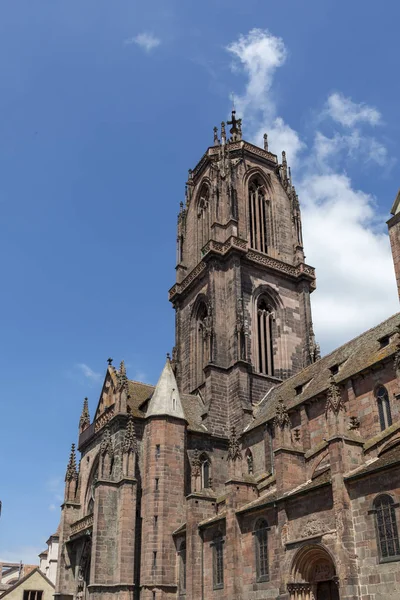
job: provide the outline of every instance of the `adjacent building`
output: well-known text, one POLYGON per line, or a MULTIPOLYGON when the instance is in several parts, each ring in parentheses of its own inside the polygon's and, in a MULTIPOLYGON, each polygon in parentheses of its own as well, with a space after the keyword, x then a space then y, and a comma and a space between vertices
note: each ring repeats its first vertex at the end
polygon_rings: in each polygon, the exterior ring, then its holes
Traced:
MULTIPOLYGON (((97 408, 92 420, 85 399, 78 429, 79 467, 73 444, 68 464, 60 527, 56 597, 61 599, 126 600, 260 600, 268 597, 281 600, 394 600, 400 597, 399 503, 400 499, 400 314, 395 315, 322 358, 313 331, 310 296, 316 286, 314 269, 305 262, 299 201, 284 154, 281 161, 269 151, 267 135, 261 148, 242 140, 241 123, 233 112, 228 135, 225 124, 214 130, 214 142, 188 176, 185 199, 178 214, 176 282, 169 292, 176 316, 176 344, 155 387, 129 379, 123 361, 117 369, 109 362, 97 408)), ((400 218, 398 201, 388 222, 397 278, 400 282, 400 218)))

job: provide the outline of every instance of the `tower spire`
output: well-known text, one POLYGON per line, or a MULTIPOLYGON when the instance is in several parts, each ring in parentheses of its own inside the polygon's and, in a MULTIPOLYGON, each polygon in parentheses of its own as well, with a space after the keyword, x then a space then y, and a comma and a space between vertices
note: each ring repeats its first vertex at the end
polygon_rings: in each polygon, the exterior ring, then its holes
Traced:
POLYGON ((150 400, 146 416, 171 416, 182 419, 185 419, 185 417, 175 376, 172 369, 169 355, 160 377, 153 395, 150 400))

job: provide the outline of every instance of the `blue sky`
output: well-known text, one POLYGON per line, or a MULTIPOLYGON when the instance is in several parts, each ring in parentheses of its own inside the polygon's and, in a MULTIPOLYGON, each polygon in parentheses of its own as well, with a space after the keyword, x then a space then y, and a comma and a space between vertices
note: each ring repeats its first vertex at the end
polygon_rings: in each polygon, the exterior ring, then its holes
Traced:
POLYGON ((261 132, 267 129, 273 152, 287 151, 302 204, 307 261, 317 267, 318 289, 313 296, 315 331, 325 352, 395 312, 398 306, 385 223, 400 182, 399 147, 399 3, 388 0, 380 11, 372 1, 291 0, 273 4, 260 0, 205 0, 200 4, 182 0, 149 0, 145 3, 129 0, 1 0, 0 13, 0 238, 2 258, 1 329, 2 390, 0 450, 3 511, 0 521, 0 559, 33 561, 58 523, 65 469, 71 442, 76 440, 82 400, 87 394, 93 415, 108 357, 127 362, 129 377, 154 382, 173 343, 174 316, 166 294, 174 279, 176 216, 187 174, 212 140, 212 127, 228 116, 232 91, 244 120, 244 137, 261 143, 261 132))

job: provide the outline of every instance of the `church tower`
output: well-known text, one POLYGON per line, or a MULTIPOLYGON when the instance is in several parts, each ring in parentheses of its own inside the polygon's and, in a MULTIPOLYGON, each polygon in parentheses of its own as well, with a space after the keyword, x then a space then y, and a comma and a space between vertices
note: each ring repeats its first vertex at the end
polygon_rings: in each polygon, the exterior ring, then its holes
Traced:
POLYGON ((231 426, 250 420, 253 407, 271 387, 296 373, 319 357, 319 349, 314 339, 309 295, 315 288, 315 272, 304 260, 300 206, 283 151, 281 165, 268 148, 268 139, 265 133, 263 149, 243 140, 241 122, 232 111, 229 136, 224 122, 219 133, 214 127, 214 141, 193 170, 189 170, 185 204, 181 203, 178 224, 176 282, 170 291, 170 299, 176 311, 176 344, 173 358, 178 384, 182 393, 198 393, 204 401, 203 423, 215 434, 222 434, 231 426))

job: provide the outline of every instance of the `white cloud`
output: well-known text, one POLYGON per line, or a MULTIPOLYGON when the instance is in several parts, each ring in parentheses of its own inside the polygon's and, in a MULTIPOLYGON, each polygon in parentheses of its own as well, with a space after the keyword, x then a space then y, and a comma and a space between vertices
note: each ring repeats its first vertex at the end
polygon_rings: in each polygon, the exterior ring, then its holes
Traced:
POLYGON ((57 508, 55 504, 50 504, 48 508, 49 510, 53 512, 53 510, 54 512, 57 508))
POLYGON ((144 51, 149 52, 157 47, 161 44, 161 40, 152 33, 148 32, 143 32, 133 37, 125 40, 124 44, 127 45, 136 44, 141 47, 144 51))
POLYGON ((372 195, 355 188, 345 171, 353 162, 376 163, 381 166, 387 162, 387 150, 380 141, 364 133, 363 127, 383 123, 379 110, 363 103, 357 104, 339 92, 330 95, 318 119, 318 126, 340 124, 346 132, 333 130, 329 136, 318 130, 314 130, 312 143, 308 152, 299 134, 283 121, 278 112, 273 96, 273 81, 277 68, 284 64, 287 54, 283 41, 262 30, 252 30, 248 35, 229 45, 227 49, 238 60, 247 78, 244 94, 238 98, 238 114, 244 118, 245 129, 252 137, 257 134, 256 143, 260 144, 263 130, 267 132, 274 152, 287 150, 289 165, 296 159, 298 167, 293 174, 302 207, 305 248, 308 263, 316 267, 317 291, 313 293, 312 302, 315 331, 325 353, 398 311, 397 295, 388 235, 385 228, 386 215, 379 214, 375 200, 372 195))
POLYGON ((282 39, 272 35, 267 30, 253 29, 246 35, 241 35, 237 41, 232 43, 226 48, 233 56, 235 61, 233 65, 235 71, 242 69, 248 78, 244 94, 236 98, 237 110, 239 114, 246 115, 246 128, 251 140, 258 145, 262 142, 264 132, 268 132, 270 150, 274 152, 285 150, 293 166, 296 160, 297 155, 303 145, 297 133, 286 124, 282 118, 277 115, 275 102, 271 90, 275 73, 278 68, 283 65, 287 57, 287 51, 282 39))
POLYGON ((92 382, 100 382, 102 375, 92 370, 87 364, 83 363, 80 363, 76 365, 77 367, 86 378, 92 382))
POLYGON ((375 108, 363 103, 354 103, 351 98, 346 97, 342 94, 337 92, 329 95, 326 105, 326 114, 328 115, 335 121, 346 127, 352 127, 358 123, 363 122, 373 126, 380 124, 382 120, 380 112, 375 108))

